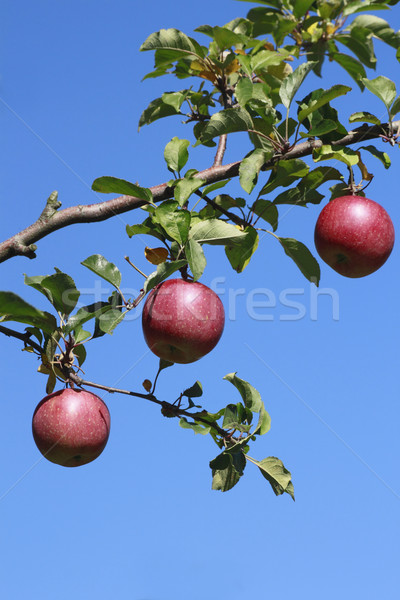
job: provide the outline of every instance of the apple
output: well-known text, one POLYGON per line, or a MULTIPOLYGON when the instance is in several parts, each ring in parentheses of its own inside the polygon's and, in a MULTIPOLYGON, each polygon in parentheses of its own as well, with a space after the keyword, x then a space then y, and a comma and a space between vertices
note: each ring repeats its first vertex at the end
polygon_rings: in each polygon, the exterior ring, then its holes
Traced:
POLYGON ((148 296, 144 305, 142 316, 142 323, 144 338, 151 351, 159 357, 168 361, 176 363, 190 363, 198 360, 208 353, 216 346, 223 332, 225 318, 223 305, 216 293, 206 286, 198 282, 191 282, 180 279, 172 279, 163 282, 154 287, 148 296))
POLYGON ((34 412, 32 423, 32 431, 35 442, 40 452, 51 462, 67 467, 75 467, 91 462, 99 456, 105 447, 109 436, 110 426, 110 415, 106 404, 96 395, 85 390, 67 388, 48 395, 39 403, 34 412))
POLYGON ((381 205, 370 199, 354 195, 347 195, 332 199, 322 210, 315 226, 315 246, 320 257, 331 267, 343 276, 354 278, 363 277, 372 273, 383 265, 391 253, 394 243, 395 235, 393 223, 387 212, 381 205))

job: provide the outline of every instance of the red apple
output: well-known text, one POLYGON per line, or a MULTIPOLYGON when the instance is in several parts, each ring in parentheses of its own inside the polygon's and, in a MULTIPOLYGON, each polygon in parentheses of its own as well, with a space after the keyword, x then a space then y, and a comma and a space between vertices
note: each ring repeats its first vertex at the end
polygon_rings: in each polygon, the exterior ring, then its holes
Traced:
POLYGON ((321 258, 330 266, 342 275, 353 278, 361 277, 371 274, 383 265, 392 251, 395 236, 393 224, 388 214, 382 206, 370 199, 354 195, 346 195, 332 200, 322 210, 317 221, 315 229, 315 246, 321 258))
POLYGON ((196 361, 211 351, 217 344, 222 334, 224 326, 224 309, 220 298, 208 287, 198 282, 190 282, 180 279, 171 279, 157 285, 150 293, 144 305, 142 316, 142 324, 145 340, 152 352, 161 358, 176 363, 190 363, 196 361))
POLYGON ((48 395, 38 404, 33 415, 32 426, 33 437, 40 452, 50 461, 66 467, 75 467, 91 462, 99 456, 105 447, 109 436, 110 426, 110 415, 106 404, 96 395, 84 390, 67 388, 48 395))

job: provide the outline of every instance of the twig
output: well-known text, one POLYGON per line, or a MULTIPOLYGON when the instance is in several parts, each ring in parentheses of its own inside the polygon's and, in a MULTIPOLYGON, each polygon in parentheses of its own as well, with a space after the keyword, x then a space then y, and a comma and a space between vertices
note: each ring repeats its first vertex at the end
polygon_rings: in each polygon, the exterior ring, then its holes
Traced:
POLYGON ((227 140, 227 134, 224 134, 220 136, 218 146, 213 165, 214 167, 222 165, 222 161, 226 150, 227 140))
MULTIPOLYGON (((148 203, 134 197, 124 195, 104 202, 88 205, 79 205, 56 211, 48 218, 41 215, 35 223, 0 244, 0 263, 18 255, 34 259, 36 249, 35 242, 60 229, 78 223, 89 223, 103 221, 120 214, 130 211, 148 203)), ((333 141, 330 145, 339 147, 346 146, 366 140, 378 138, 384 132, 390 135, 390 128, 388 123, 381 125, 364 125, 350 132, 340 140, 333 141)), ((207 185, 238 176, 241 160, 225 165, 217 165, 196 173, 194 177, 202 179, 207 185)), ((311 154, 314 149, 322 146, 322 140, 314 140, 299 143, 286 153, 284 159, 300 158, 311 154)), ((166 182, 150 188, 155 203, 173 197, 175 191, 166 182)), ((277 159, 273 157, 263 165, 262 170, 268 170, 277 159)), ((392 126, 400 128, 400 121, 395 121, 392 126)))

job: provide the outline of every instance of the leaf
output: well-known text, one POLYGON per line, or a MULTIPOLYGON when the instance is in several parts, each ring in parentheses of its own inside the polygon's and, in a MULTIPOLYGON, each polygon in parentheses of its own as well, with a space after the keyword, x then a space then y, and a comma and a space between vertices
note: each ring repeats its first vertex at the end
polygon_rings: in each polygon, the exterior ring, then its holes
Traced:
POLYGON ((306 278, 307 279, 318 287, 320 278, 320 268, 318 263, 306 246, 302 243, 292 238, 285 238, 277 237, 287 255, 292 259, 306 278))
POLYGON ((233 488, 238 482, 243 472, 245 461, 243 456, 244 463, 240 472, 234 464, 234 459, 231 454, 223 452, 210 462, 210 467, 212 470, 213 479, 212 484, 212 489, 224 492, 233 488))
POLYGON ((380 119, 378 118, 374 115, 368 112, 362 112, 356 112, 352 114, 349 118, 349 122, 351 123, 356 122, 362 122, 371 123, 377 125, 381 123, 380 119))
POLYGON ((189 267, 192 273, 194 281, 196 281, 200 278, 203 273, 206 266, 206 259, 202 247, 200 243, 193 239, 189 239, 185 247, 185 253, 188 261, 189 267))
POLYGON ((75 315, 70 316, 63 330, 64 335, 67 335, 73 331, 82 327, 83 324, 92 319, 100 317, 104 313, 112 308, 109 302, 96 302, 95 303, 80 308, 75 315))
POLYGON ((166 146, 164 152, 164 158, 167 164, 169 170, 176 172, 180 172, 187 162, 189 157, 188 151, 187 149, 190 144, 189 140, 181 139, 175 136, 166 146))
POLYGON ((226 255, 232 267, 236 272, 241 273, 249 263, 252 256, 258 247, 259 239, 258 232, 251 226, 246 226, 243 233, 246 233, 246 237, 239 243, 231 245, 226 245, 225 250, 226 255))
POLYGON ((371 15, 361 15, 356 17, 352 23, 352 27, 358 27, 368 29, 376 37, 396 49, 400 46, 400 33, 394 31, 384 19, 371 15))
POLYGON ((350 34, 340 34, 335 36, 335 42, 341 43, 351 50, 363 64, 369 68, 375 69, 377 60, 374 52, 374 48, 370 33, 368 30, 359 27, 355 27, 350 29, 350 34))
POLYGON ((212 192, 225 186, 230 182, 230 179, 226 180, 220 181, 205 187, 202 192, 202 197, 206 196, 212 192))
POLYGON ((211 119, 205 126, 201 133, 200 138, 200 143, 206 143, 214 138, 228 133, 248 131, 253 128, 253 123, 250 114, 244 109, 239 106, 226 109, 212 115, 211 119))
POLYGON ((281 460, 275 457, 269 457, 259 461, 255 461, 255 463, 259 468, 262 475, 270 484, 274 492, 277 496, 287 492, 295 501, 294 495, 294 491, 290 473, 284 466, 281 460))
POLYGON ((234 226, 218 219, 207 219, 207 220, 199 222, 191 227, 189 235, 189 239, 192 239, 200 243, 205 243, 215 245, 223 245, 238 242, 247 234, 234 226))
POLYGON ((246 407, 252 411, 258 413, 262 408, 264 406, 260 394, 251 384, 244 380, 236 376, 236 373, 231 373, 222 378, 233 384, 239 392, 241 396, 246 407))
POLYGON ((144 223, 142 224, 136 224, 131 226, 127 225, 126 228, 127 233, 130 238, 134 235, 138 235, 143 234, 151 235, 159 240, 164 240, 164 236, 156 229, 157 225, 153 223, 149 225, 144 223))
POLYGON ((350 76, 357 84, 362 92, 364 88, 364 79, 362 79, 366 77, 366 72, 364 67, 360 61, 351 56, 344 53, 336 52, 331 52, 330 55, 331 59, 338 63, 350 76))
POLYGON ((366 146, 360 146, 359 150, 363 149, 368 151, 369 152, 374 156, 379 159, 384 166, 386 170, 387 169, 391 166, 391 162, 390 158, 386 152, 383 152, 379 150, 374 146, 370 145, 366 146))
POLYGON ((266 410, 264 406, 262 406, 262 407, 259 414, 259 419, 256 427, 254 431, 253 430, 253 435, 261 435, 259 436, 266 434, 270 430, 271 424, 271 418, 269 414, 266 410))
POLYGON ((177 29, 171 28, 169 29, 163 29, 150 35, 140 47, 140 51, 156 50, 160 50, 160 49, 168 51, 168 60, 174 61, 186 56, 191 56, 199 58, 202 58, 206 55, 203 49, 196 41, 177 29))
POLYGON ((311 71, 315 64, 315 62, 307 62, 302 64, 292 73, 285 78, 282 83, 279 93, 282 103, 288 110, 299 88, 303 82, 308 73, 311 71))
POLYGON ((191 398, 197 397, 201 397, 203 393, 201 382, 197 381, 189 388, 188 388, 184 391, 182 395, 191 398))
POLYGON ((72 278, 68 275, 64 273, 59 272, 43 278, 40 285, 48 291, 50 298, 49 298, 55 309, 61 314, 65 316, 70 314, 75 307, 80 296, 80 292, 78 291, 72 278))
POLYGON ((330 145, 322 145, 321 147, 313 150, 313 158, 315 162, 318 162, 324 160, 336 159, 342 162, 348 166, 353 166, 357 164, 359 159, 357 153, 349 148, 334 148, 330 145))
POLYGON ((138 131, 144 125, 152 123, 157 120, 165 117, 174 115, 181 114, 180 110, 177 110, 176 106, 165 102, 164 99, 165 93, 163 97, 154 99, 142 113, 139 120, 138 127, 138 131))
POLYGON ((114 264, 110 262, 103 256, 99 254, 95 254, 90 256, 80 263, 83 265, 118 289, 121 283, 121 274, 118 268, 114 264))
POLYGON ((266 185, 261 190, 260 195, 269 193, 280 186, 287 187, 300 178, 306 176, 309 170, 309 166, 305 162, 300 159, 281 160, 271 171, 270 177, 266 185))
POLYGON ((13 321, 27 324, 38 328, 50 335, 57 327, 57 323, 55 317, 49 313, 40 310, 31 305, 13 292, 0 291, 0 322, 7 321, 13 321))
POLYGON ((150 263, 154 265, 158 265, 166 261, 168 257, 169 253, 167 249, 163 247, 154 248, 150 248, 146 246, 144 251, 145 257, 150 263))
POLYGON ((394 82, 388 78, 384 76, 379 76, 372 80, 364 78, 362 80, 366 88, 380 99, 385 105, 389 113, 390 107, 394 101, 396 97, 396 87, 394 82))
POLYGON ((177 203, 173 200, 168 200, 159 205, 155 211, 154 218, 171 238, 182 245, 187 241, 191 218, 190 212, 183 209, 177 209, 177 203))
POLYGON ((239 178, 240 184, 245 191, 250 195, 257 183, 259 173, 262 167, 273 155, 273 150, 269 153, 260 148, 257 148, 242 160, 239 169, 239 178))
POLYGON ((298 19, 304 16, 307 12, 314 2, 314 0, 296 0, 293 4, 293 12, 294 16, 298 19))
POLYGON ((191 422, 189 421, 184 417, 182 417, 179 422, 179 425, 184 429, 189 429, 193 430, 195 434, 198 434, 205 435, 209 433, 211 429, 211 426, 207 426, 207 425, 195 422, 191 422))
POLYGON ((180 206, 184 205, 192 194, 205 184, 205 180, 200 179, 192 177, 188 178, 184 177, 177 182, 174 188, 174 197, 180 206))
POLYGON ((103 176, 93 181, 92 188, 95 191, 103 193, 114 193, 131 196, 146 201, 144 202, 153 203, 153 198, 152 193, 150 189, 140 187, 125 180, 109 176, 103 176))
POLYGON ((399 111, 400 113, 400 96, 398 96, 396 100, 394 102, 389 112, 391 118, 393 118, 399 111))
POLYGON ((86 358, 86 350, 84 345, 80 343, 80 345, 74 347, 73 352, 73 354, 77 357, 79 366, 81 366, 84 362, 86 358))
POLYGON ((99 327, 103 332, 111 335, 116 327, 124 318, 128 311, 122 312, 117 309, 111 309, 104 313, 99 317, 98 322, 99 327))
POLYGON ((252 211, 260 218, 261 218, 272 226, 274 232, 277 228, 279 215, 275 204, 268 200, 260 198, 255 201, 252 207, 252 211))
POLYGON ((149 275, 144 284, 143 289, 145 293, 149 292, 152 288, 166 279, 175 272, 179 269, 183 267, 187 264, 187 260, 179 260, 171 262, 166 262, 158 265, 157 270, 149 275))
POLYGON ((328 103, 332 100, 340 96, 347 94, 351 89, 350 87, 343 85, 335 85, 322 93, 319 98, 312 101, 308 107, 304 108, 298 112, 298 121, 301 122, 311 113, 318 109, 322 106, 328 103))

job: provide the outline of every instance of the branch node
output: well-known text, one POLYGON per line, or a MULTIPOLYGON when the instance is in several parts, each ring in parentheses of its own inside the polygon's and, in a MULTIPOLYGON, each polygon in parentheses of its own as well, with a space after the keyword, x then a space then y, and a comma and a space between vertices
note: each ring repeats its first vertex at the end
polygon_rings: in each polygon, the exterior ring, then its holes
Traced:
POLYGON ((58 199, 58 191, 53 191, 48 198, 46 202, 46 205, 38 219, 40 221, 44 221, 50 219, 57 211, 61 207, 61 203, 58 199))

